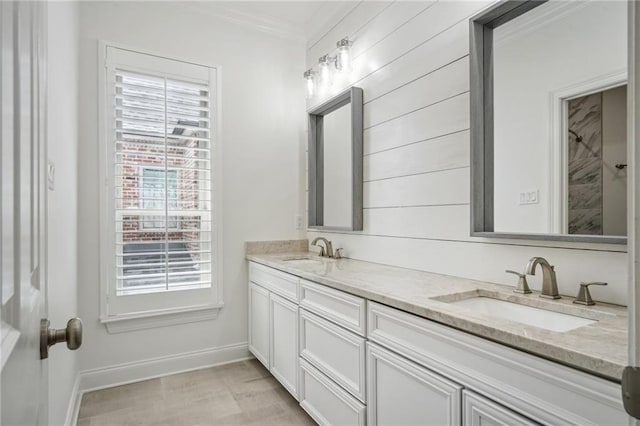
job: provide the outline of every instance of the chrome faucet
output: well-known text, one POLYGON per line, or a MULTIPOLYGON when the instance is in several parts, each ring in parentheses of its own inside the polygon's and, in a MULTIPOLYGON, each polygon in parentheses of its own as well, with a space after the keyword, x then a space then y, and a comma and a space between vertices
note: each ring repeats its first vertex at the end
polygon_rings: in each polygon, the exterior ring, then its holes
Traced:
POLYGON ((316 237, 311 243, 312 246, 316 246, 320 247, 320 256, 322 257, 326 257, 333 258, 334 254, 332 245, 331 241, 330 241, 323 237, 316 237), (318 241, 320 241, 324 242, 325 247, 321 246, 318 246, 318 241))
POLYGON ((535 275, 536 266, 540 265, 542 269, 543 277, 542 290, 540 296, 541 297, 553 299, 557 299, 561 298, 558 292, 556 274, 553 266, 549 264, 547 260, 541 257, 532 257, 529 261, 525 269, 525 273, 529 275, 535 275))

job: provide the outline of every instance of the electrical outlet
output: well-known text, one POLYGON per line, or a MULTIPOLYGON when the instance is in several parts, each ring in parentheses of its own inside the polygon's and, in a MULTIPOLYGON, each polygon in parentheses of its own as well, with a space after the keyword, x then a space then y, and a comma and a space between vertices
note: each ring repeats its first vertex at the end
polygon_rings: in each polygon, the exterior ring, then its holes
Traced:
POLYGON ((295 215, 294 221, 296 230, 300 230, 303 229, 303 221, 302 216, 298 214, 299 215, 295 215))
POLYGON ((533 190, 529 191, 524 191, 519 193, 519 205, 538 204, 539 202, 539 190, 533 190))

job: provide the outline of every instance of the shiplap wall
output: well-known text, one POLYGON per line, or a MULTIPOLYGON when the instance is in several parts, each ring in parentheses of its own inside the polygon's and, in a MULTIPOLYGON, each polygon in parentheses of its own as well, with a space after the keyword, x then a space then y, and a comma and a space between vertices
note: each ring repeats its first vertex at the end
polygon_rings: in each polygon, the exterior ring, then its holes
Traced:
MULTIPOLYGON (((505 284, 515 285, 514 277, 504 273, 505 269, 522 270, 531 256, 543 256, 556 266, 561 294, 576 296, 580 281, 608 281, 609 287, 593 289, 594 299, 624 304, 627 296, 627 253, 623 246, 473 238, 469 236, 470 222, 469 57, 468 18, 489 5, 490 1, 441 1, 435 2, 360 2, 350 9, 323 37, 309 41, 307 48, 307 68, 317 67, 318 57, 335 49, 335 43, 347 34, 353 41, 353 70, 348 80, 336 85, 326 95, 306 102, 310 109, 353 84, 364 89, 364 230, 360 232, 329 232, 307 231, 310 239, 322 235, 332 240, 335 247, 343 247, 346 257, 505 284)), ((529 279, 532 288, 540 289, 540 271, 537 276, 529 279)))

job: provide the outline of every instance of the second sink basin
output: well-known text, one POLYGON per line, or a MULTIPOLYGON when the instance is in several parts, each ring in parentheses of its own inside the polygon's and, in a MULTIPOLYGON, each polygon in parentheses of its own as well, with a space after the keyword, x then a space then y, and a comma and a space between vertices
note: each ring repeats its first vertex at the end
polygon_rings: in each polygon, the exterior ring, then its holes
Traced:
POLYGON ((590 319, 540 308, 528 306, 488 297, 479 296, 448 302, 451 304, 465 309, 471 312, 517 322, 524 324, 557 332, 565 332, 598 322, 596 320, 590 319))
POLYGON ((296 257, 284 259, 282 260, 293 265, 314 265, 323 264, 322 260, 315 258, 307 256, 302 256, 304 257, 296 257))

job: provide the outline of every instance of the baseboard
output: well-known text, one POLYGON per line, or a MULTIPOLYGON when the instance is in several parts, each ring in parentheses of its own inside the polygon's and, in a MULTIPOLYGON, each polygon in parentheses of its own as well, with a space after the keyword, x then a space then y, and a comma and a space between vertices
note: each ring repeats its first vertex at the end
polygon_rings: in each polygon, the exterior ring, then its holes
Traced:
POLYGON ((252 357, 249 351, 247 341, 237 344, 149 359, 89 370, 81 371, 79 377, 79 394, 90 391, 126 384, 178 373, 193 370, 244 360, 252 357))
POLYGON ((78 373, 75 380, 73 389, 69 399, 69 403, 66 416, 65 422, 65 426, 75 426, 77 422, 82 396, 82 392, 80 390, 80 373, 78 373))

